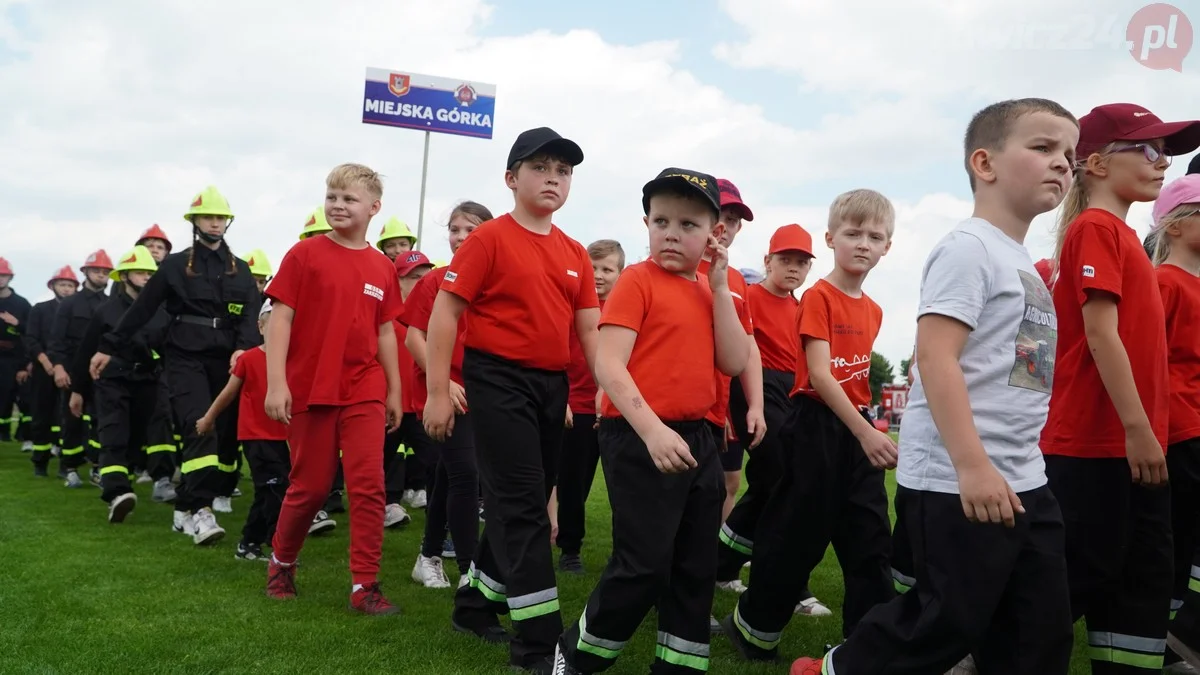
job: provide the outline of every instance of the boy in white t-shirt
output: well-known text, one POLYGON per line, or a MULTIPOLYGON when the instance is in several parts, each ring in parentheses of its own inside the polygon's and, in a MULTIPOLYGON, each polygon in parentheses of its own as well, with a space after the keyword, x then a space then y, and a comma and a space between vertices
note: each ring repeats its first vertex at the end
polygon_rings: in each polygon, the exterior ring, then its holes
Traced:
POLYGON ((907 593, 870 610, 847 641, 820 660, 805 658, 793 663, 792 675, 848 673, 855 675, 943 673, 972 652, 981 673, 1067 674, 1073 639, 1065 557, 1064 522, 1057 502, 1049 489, 1038 439, 1047 415, 1057 334, 1053 302, 1023 242, 1034 216, 1056 209, 1068 189, 1079 130, 1075 118, 1057 103, 1039 99, 1000 102, 982 110, 971 120, 965 139, 966 163, 975 197, 975 213, 935 246, 923 270, 917 333, 917 376, 905 414, 899 444, 897 505, 913 555, 915 586, 907 593))

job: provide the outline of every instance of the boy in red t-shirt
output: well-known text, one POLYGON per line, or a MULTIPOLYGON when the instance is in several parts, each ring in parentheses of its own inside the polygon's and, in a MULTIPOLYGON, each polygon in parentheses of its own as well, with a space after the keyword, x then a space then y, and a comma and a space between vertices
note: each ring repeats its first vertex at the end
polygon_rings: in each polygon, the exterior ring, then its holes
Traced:
POLYGON ((383 596, 377 580, 385 509, 383 463, 384 431, 398 428, 402 413, 397 347, 393 321, 403 308, 393 263, 367 243, 365 233, 371 218, 379 212, 382 187, 378 174, 363 165, 347 164, 334 168, 327 180, 325 212, 333 231, 301 241, 290 249, 266 292, 273 302, 273 315, 268 327, 268 386, 265 409, 270 418, 286 423, 293 465, 278 524, 268 574, 267 595, 279 599, 295 597, 295 564, 311 522, 327 497, 341 455, 350 505, 351 532, 350 563, 352 576, 351 609, 368 614, 393 614, 400 611, 383 596))
MULTIPOLYGON (((264 408, 267 386, 265 344, 241 353, 235 364, 227 384, 196 424, 197 435, 205 435, 212 430, 218 417, 237 399, 238 411, 238 438, 249 466, 254 487, 254 496, 235 555, 236 559, 253 560, 265 559, 262 546, 270 542, 275 532, 291 469, 286 426, 268 417, 264 408)), ((268 300, 261 305, 258 322, 260 332, 266 337, 266 327, 273 307, 268 300)))
MULTIPOLYGON (((585 530, 586 503, 599 461, 599 448, 596 428, 598 387, 573 329, 571 335, 571 362, 567 372, 570 389, 568 403, 567 429, 559 462, 556 492, 558 529, 555 541, 561 552, 558 570, 580 576, 584 571, 580 556, 585 530)), ((592 263, 593 277, 601 309, 625 265, 625 254, 619 241, 603 238, 586 247, 592 263)))
POLYGON ((781 447, 785 456, 780 476, 762 509, 771 516, 760 521, 755 536, 749 589, 741 596, 735 611, 720 623, 743 659, 774 660, 781 635, 803 593, 805 581, 832 542, 845 578, 843 634, 848 636, 867 609, 894 596, 889 561, 891 532, 884 470, 896 466, 896 442, 875 428, 867 411, 872 399, 868 379, 872 347, 882 321, 882 309, 861 290, 866 276, 890 247, 895 215, 893 205, 882 195, 872 190, 853 190, 836 198, 830 210, 826 244, 834 253, 834 271, 803 293, 793 334, 799 348, 790 416, 782 432, 781 447))
POLYGON ((746 366, 751 351, 727 280, 728 251, 720 244, 719 197, 716 178, 701 173, 670 167, 643 187, 651 259, 626 269, 605 306, 595 371, 604 392, 601 404, 600 448, 613 516, 613 553, 580 618, 558 643, 554 674, 595 673, 609 668, 652 607, 658 610, 657 656, 651 672, 708 671, 710 630, 705 619, 715 588, 716 553, 711 542, 719 529, 724 490, 717 440, 705 419, 718 398, 713 366, 728 376, 737 376, 746 366), (707 251, 714 274, 706 276, 697 268, 707 251))
POLYGON ((487 639, 499 635, 498 614, 508 612, 517 631, 510 644, 510 666, 545 673, 562 626, 551 548, 547 501, 554 483, 556 458, 561 448, 568 394, 569 334, 573 322, 590 365, 594 354, 599 309, 596 291, 586 272, 592 267, 585 248, 552 224, 552 217, 568 197, 574 169, 584 158, 578 145, 543 127, 520 133, 509 154, 505 180, 515 199, 514 211, 480 226, 455 254, 429 318, 427 378, 428 397, 423 420, 429 435, 440 442, 453 433, 455 408, 450 389, 450 368, 459 318, 466 317, 463 371, 475 434, 478 465, 488 515, 469 585, 457 591, 453 621, 456 628, 487 639))

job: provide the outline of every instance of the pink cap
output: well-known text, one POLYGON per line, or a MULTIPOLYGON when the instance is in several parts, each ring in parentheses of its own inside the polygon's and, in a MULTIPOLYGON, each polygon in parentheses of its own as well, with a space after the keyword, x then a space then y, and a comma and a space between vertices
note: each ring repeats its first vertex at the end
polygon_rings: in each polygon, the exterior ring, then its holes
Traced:
POLYGON ((740 211, 740 215, 742 219, 748 222, 753 221, 753 214, 751 210, 743 201, 739 190, 732 182, 726 179, 718 179, 717 184, 720 195, 720 205, 723 209, 728 206, 735 206, 740 211))
POLYGON ((406 277, 414 269, 421 266, 428 266, 433 267, 433 263, 421 251, 411 251, 397 257, 394 262, 396 272, 399 277, 406 277))
POLYGON ((1155 230, 1160 226, 1164 217, 1179 206, 1186 204, 1194 204, 1200 207, 1200 174, 1189 174, 1166 185, 1161 191, 1158 198, 1154 204, 1152 212, 1155 230))

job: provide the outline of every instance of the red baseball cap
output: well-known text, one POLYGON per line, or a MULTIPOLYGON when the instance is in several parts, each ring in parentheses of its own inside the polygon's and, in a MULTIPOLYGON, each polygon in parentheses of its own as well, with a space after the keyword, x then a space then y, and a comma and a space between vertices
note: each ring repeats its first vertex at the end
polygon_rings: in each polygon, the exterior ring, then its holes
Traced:
POLYGON ((718 179, 717 183, 720 194, 720 206, 723 208, 727 206, 737 206, 743 220, 748 222, 753 221, 753 214, 751 210, 743 201, 739 190, 732 182, 726 179, 718 179))
POLYGON ((433 263, 421 251, 412 251, 396 257, 394 264, 396 272, 399 277, 406 277, 414 269, 421 266, 426 266, 433 267, 433 263))
POLYGON ((1165 123, 1158 117, 1143 107, 1129 103, 1117 103, 1098 106, 1079 119, 1080 139, 1076 149, 1077 159, 1081 161, 1110 143, 1117 141, 1145 141, 1164 138, 1166 155, 1173 156, 1187 154, 1200 147, 1200 121, 1188 121, 1165 123))
POLYGON ((780 227, 772 236, 769 243, 769 254, 774 254, 786 251, 798 251, 813 257, 811 235, 798 224, 791 224, 780 227))

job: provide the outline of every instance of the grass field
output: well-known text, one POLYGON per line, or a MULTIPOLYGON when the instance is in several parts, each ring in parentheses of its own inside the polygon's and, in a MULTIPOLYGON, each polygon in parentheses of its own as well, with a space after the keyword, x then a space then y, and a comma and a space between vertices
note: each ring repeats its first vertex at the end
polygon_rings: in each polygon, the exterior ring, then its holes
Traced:
MULTIPOLYGON (((0 673, 301 673, 496 674, 508 672, 506 647, 486 645, 449 629, 452 590, 428 590, 409 579, 425 514, 418 510, 407 530, 386 534, 381 580, 386 594, 404 610, 399 617, 368 618, 348 612, 347 523, 341 514, 337 531, 307 543, 298 575, 299 600, 282 604, 264 597, 265 563, 234 560, 233 553, 251 496, 234 499, 234 513, 219 518, 228 536, 215 547, 201 549, 171 530, 171 508, 149 501, 149 485, 136 486, 142 502, 122 526, 107 525, 106 508, 94 487, 67 491, 56 478, 34 479, 28 459, 15 444, 0 444, 0 492, 3 496, 5 523, 0 530, 0 673)), ((819 654, 824 644, 840 641, 841 575, 831 553, 811 579, 812 590, 836 612, 832 619, 793 618, 780 649, 787 663, 754 666, 737 660, 724 637, 713 638, 712 673, 783 674, 794 656, 819 654)), ((589 534, 583 553, 589 574, 582 578, 559 576, 564 621, 576 619, 608 554, 610 518, 601 476, 589 504, 589 534)), ((643 625, 611 673, 646 673, 653 657, 656 630, 652 616, 643 625)), ((736 597, 718 591, 717 614, 731 612, 736 597)), ((1078 638, 1073 673, 1089 673, 1078 638)))

